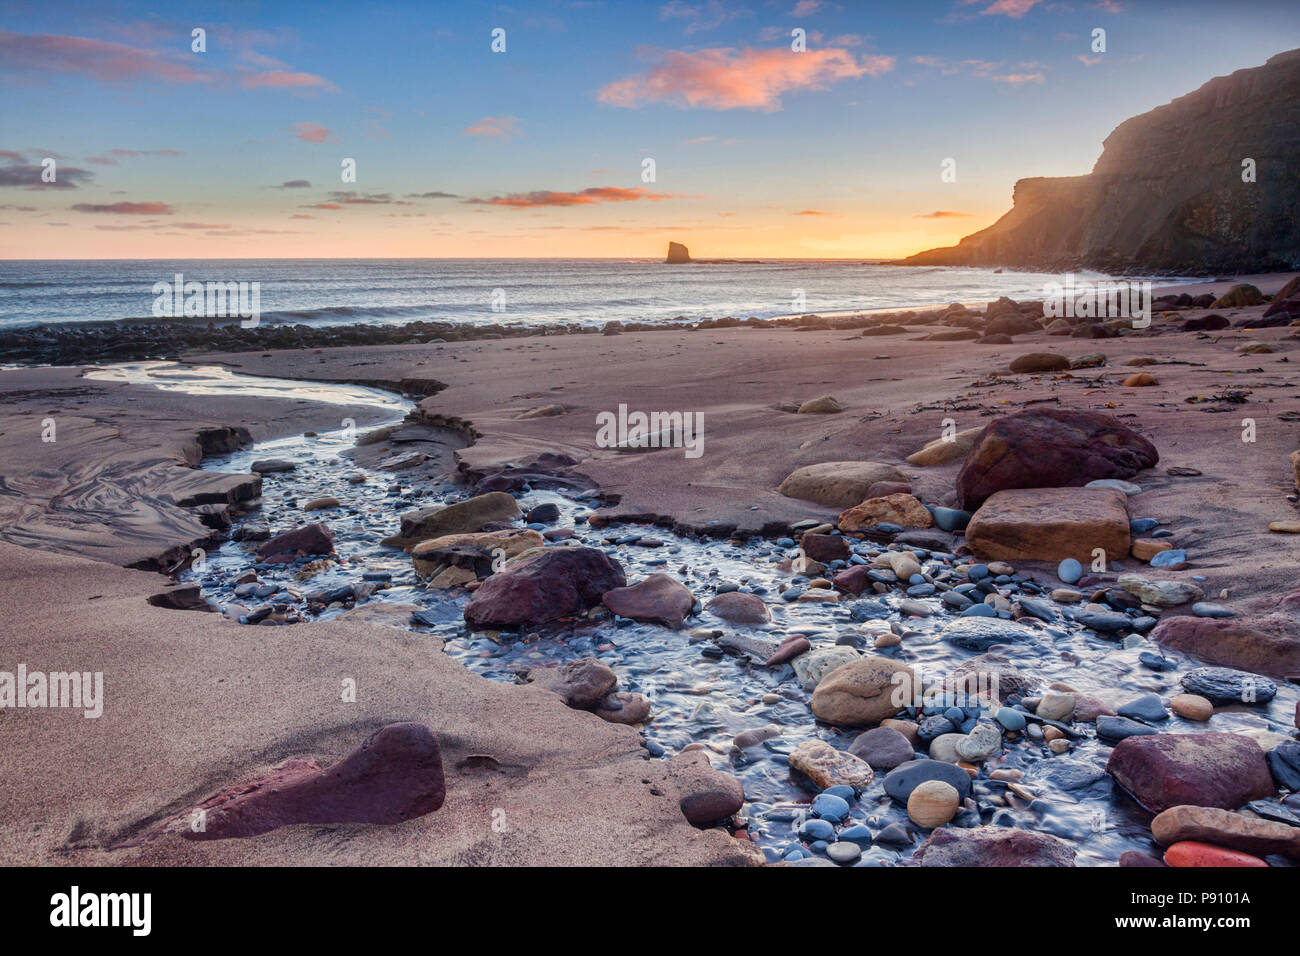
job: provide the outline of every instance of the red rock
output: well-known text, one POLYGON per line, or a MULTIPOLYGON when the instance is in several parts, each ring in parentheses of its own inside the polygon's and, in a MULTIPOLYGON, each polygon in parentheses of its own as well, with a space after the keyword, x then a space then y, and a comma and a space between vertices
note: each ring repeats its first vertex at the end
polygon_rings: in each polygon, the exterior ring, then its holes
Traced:
POLYGON ((1155 814, 1182 805, 1236 809, 1251 800, 1272 797, 1276 789, 1264 752, 1253 739, 1238 734, 1209 732, 1189 734, 1159 734, 1129 737, 1116 744, 1105 769, 1119 785, 1144 807, 1155 814))
POLYGON ((1259 858, 1246 853, 1194 841, 1184 841, 1171 845, 1164 855, 1164 860, 1167 865, 1173 867, 1268 867, 1267 863, 1259 858))
POLYGON ((707 610, 722 619, 735 624, 762 624, 770 621, 770 615, 761 597, 757 595, 738 591, 720 594, 711 599, 706 606, 707 610))
POLYGON ((180 610, 191 610, 207 612, 213 612, 217 609, 204 599, 199 584, 187 584, 173 587, 148 597, 148 604, 158 607, 180 610))
POLYGON ((787 662, 811 649, 811 645, 807 638, 802 635, 795 634, 788 637, 781 643, 774 654, 764 662, 765 666, 777 666, 787 662))
MULTIPOLYGON (((250 783, 228 788, 200 805, 206 816, 204 829, 187 828, 181 832, 186 839, 203 840, 256 836, 286 825, 305 824, 365 823, 391 825, 433 812, 442 806, 446 790, 438 740, 428 728, 415 722, 387 725, 367 739, 356 751, 326 770, 310 759, 292 759, 270 774, 250 783)), ((192 818, 192 811, 185 812, 184 818, 192 818)))
POLYGON ((869 576, 871 569, 864 565, 856 565, 833 575, 832 580, 833 585, 836 589, 849 594, 859 594, 871 588, 873 582, 869 576))
POLYGON ((1179 806, 1163 811, 1151 821, 1152 835, 1159 844, 1170 846, 1186 841, 1193 841, 1258 855, 1279 854, 1300 860, 1300 828, 1243 813, 1207 807, 1179 806))
POLYGON ((1094 412, 1063 409, 1035 409, 1007 416, 988 424, 976 440, 956 480, 957 498, 964 509, 973 511, 991 495, 1004 489, 1080 486, 1098 478, 1131 478, 1141 470, 1155 465, 1159 454, 1150 442, 1114 418, 1094 412))
POLYGON ((545 550, 487 578, 477 590, 464 611, 464 619, 473 627, 508 629, 544 623, 580 614, 599 603, 606 591, 627 586, 622 566, 599 549, 584 547, 556 546, 545 550))
POLYGON ((559 695, 567 705, 576 709, 592 709, 598 707, 618 686, 618 678, 613 670, 595 658, 587 657, 568 662, 563 665, 532 668, 524 672, 524 678, 527 683, 534 683, 559 695))
POLYGON ((686 616, 694 605, 694 597, 686 587, 665 573, 655 573, 634 585, 611 589, 602 595, 602 601, 614 614, 635 620, 657 622, 673 628, 680 628, 686 616))
POLYGON ((1164 617, 1149 636, 1160 645, 1197 657, 1205 662, 1280 678, 1300 674, 1300 622, 1297 618, 1297 607, 1300 603, 1300 591, 1294 591, 1283 597, 1272 614, 1257 618, 1211 619, 1188 616, 1164 617))
POLYGON ((850 551, 848 542, 843 536, 824 534, 805 533, 801 538, 800 545, 805 555, 812 560, 824 563, 828 563, 834 560, 843 560, 848 558, 850 551))
POLYGON ((986 826, 967 829, 944 828, 935 830, 914 855, 914 859, 923 867, 1074 867, 1075 850, 1065 842, 1049 835, 1017 829, 986 826))
POLYGON ((704 752, 696 750, 677 755, 668 761, 669 770, 678 792, 680 807, 684 816, 694 826, 708 826, 733 815, 744 805, 744 792, 742 783, 731 775, 713 768, 704 752))
POLYGON ((865 493, 863 500, 887 496, 893 494, 912 494, 911 483, 895 481, 879 481, 872 484, 865 493))
POLYGON ((986 559, 1059 561, 1072 556, 1087 565, 1095 548, 1102 548, 1111 560, 1126 558, 1130 548, 1130 532, 1127 499, 1123 492, 1109 488, 1069 488, 1049 487, 1008 489, 992 494, 973 515, 966 530, 966 544, 978 556, 986 559))
POLYGON ((333 552, 333 535, 326 525, 314 523, 275 536, 264 543, 258 550, 259 557, 264 560, 273 556, 294 555, 300 552, 304 554, 329 554, 333 552))

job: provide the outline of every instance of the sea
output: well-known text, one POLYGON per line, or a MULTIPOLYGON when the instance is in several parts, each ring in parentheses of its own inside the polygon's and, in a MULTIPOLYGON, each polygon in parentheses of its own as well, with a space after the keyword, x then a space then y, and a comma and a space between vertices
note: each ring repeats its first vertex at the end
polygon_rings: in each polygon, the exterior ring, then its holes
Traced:
MULTIPOLYGON (((612 321, 664 324, 714 318, 767 318, 794 314, 892 310, 961 302, 976 305, 1005 295, 1015 299, 1042 298, 1044 284, 1064 278, 1055 274, 956 267, 912 267, 862 260, 773 260, 677 265, 649 259, 234 259, 212 260, 0 260, 0 329, 46 324, 185 321, 207 324, 213 317, 168 318, 155 315, 158 283, 175 284, 178 273, 187 281, 257 283, 261 324, 345 325, 361 323, 387 325, 419 320, 488 325, 600 325, 612 321)), ((1171 283, 1190 280, 1129 276, 1171 283)), ((1096 272, 1075 275, 1097 280, 1107 278, 1096 272)))

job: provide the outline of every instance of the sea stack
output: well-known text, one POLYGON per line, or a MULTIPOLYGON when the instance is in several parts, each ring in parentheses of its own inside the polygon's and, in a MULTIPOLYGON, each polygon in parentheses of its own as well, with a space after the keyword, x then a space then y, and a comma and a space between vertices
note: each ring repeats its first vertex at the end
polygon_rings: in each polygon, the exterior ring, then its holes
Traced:
POLYGON ((674 264, 689 263, 692 261, 687 247, 682 244, 670 241, 666 261, 667 264, 674 264))

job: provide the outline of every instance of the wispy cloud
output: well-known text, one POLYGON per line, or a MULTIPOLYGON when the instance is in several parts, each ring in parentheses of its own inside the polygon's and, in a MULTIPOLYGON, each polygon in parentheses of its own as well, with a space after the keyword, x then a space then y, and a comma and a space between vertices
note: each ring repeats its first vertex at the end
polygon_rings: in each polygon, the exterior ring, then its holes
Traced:
POLYGON ((660 8, 661 19, 681 19, 686 21, 684 31, 688 35, 698 32, 716 29, 731 21, 751 15, 752 11, 742 8, 733 8, 727 6, 719 0, 708 0, 698 3, 688 3, 683 0, 671 0, 660 8))
POLYGON ((313 122, 304 121, 293 124, 292 129, 297 139, 302 141, 320 144, 336 141, 336 137, 332 130, 320 124, 313 122))
POLYGON ((71 208, 76 212, 99 214, 160 215, 171 215, 174 211, 170 205, 162 202, 120 202, 111 204, 96 204, 82 203, 74 204, 71 208))
POLYGON ((518 134, 518 118, 514 116, 506 116, 502 117, 485 117, 462 131, 462 135, 467 135, 492 139, 509 139, 518 134))
POLYGON ((143 48, 85 37, 51 34, 24 35, 0 30, 0 61, 8 72, 18 72, 47 77, 51 74, 75 74, 89 76, 106 83, 117 84, 148 80, 180 84, 206 82, 213 79, 213 74, 199 71, 189 64, 143 48))
POLYGON ((941 210, 937 210, 929 213, 917 214, 912 218, 925 219, 963 218, 972 216, 973 214, 957 211, 941 210))
MULTIPOLYGON (((1002 15, 1017 19, 1022 17, 1044 0, 995 0, 990 5, 979 11, 983 15, 1002 15)), ((988 0, 961 0, 965 5, 983 4, 988 0)))
POLYGON ((248 74, 241 78, 241 85, 248 89, 253 89, 261 87, 276 88, 316 89, 327 92, 337 92, 337 87, 322 77, 310 73, 274 70, 260 73, 248 74))
POLYGON ((463 200, 464 204, 501 206, 515 208, 526 208, 589 205, 603 203, 641 201, 660 201, 681 197, 671 194, 653 193, 644 188, 591 187, 577 192, 549 191, 536 191, 483 198, 472 198, 463 200))
POLYGON ((597 93, 600 101, 617 107, 634 107, 644 103, 663 102, 681 107, 723 110, 738 108, 779 110, 783 93, 800 90, 821 90, 838 81, 880 75, 894 69, 894 56, 866 56, 859 59, 845 49, 827 48, 795 53, 789 49, 713 48, 694 52, 664 51, 658 63, 646 71, 607 84, 597 93))

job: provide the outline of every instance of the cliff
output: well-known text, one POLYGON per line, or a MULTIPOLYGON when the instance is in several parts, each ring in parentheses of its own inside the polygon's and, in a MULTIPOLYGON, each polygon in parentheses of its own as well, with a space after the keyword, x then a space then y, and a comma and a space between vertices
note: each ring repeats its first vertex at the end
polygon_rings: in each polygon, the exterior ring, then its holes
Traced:
POLYGON ((1212 79, 1194 92, 1121 123, 1106 140, 1091 174, 1073 177, 1021 179, 1015 186, 1012 209, 993 225, 962 239, 957 246, 929 250, 903 260, 904 264, 1002 266, 1057 271, 1086 268, 1114 272, 1246 272, 1296 269, 1300 262, 1300 49, 1272 56, 1264 65, 1212 79), (1244 182, 1242 161, 1248 157, 1256 162, 1256 182, 1244 182))

